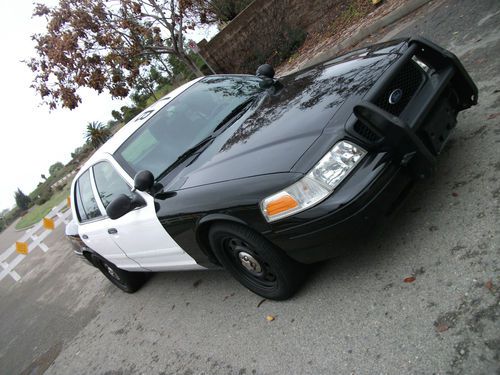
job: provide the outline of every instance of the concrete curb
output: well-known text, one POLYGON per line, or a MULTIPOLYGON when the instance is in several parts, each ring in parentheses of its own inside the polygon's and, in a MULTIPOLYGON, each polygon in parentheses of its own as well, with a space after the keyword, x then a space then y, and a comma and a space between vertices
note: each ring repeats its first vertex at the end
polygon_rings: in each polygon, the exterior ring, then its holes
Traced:
POLYGON ((34 224, 26 228, 22 229, 16 229, 15 226, 22 218, 23 217, 16 219, 12 224, 11 222, 11 226, 13 226, 14 231, 17 232, 23 232, 29 229, 30 229, 36 225, 37 224, 34 224))
POLYGON ((406 16, 431 1, 432 0, 409 0, 403 5, 399 7, 390 13, 382 17, 366 27, 356 31, 348 38, 334 47, 328 50, 318 54, 298 68, 293 70, 292 72, 306 68, 330 59, 336 56, 341 51, 357 44, 380 29, 393 23, 406 16))
POLYGON ((25 228, 19 229, 14 228, 15 232, 24 232, 34 227, 37 224, 32 224, 34 225, 31 225, 25 228))

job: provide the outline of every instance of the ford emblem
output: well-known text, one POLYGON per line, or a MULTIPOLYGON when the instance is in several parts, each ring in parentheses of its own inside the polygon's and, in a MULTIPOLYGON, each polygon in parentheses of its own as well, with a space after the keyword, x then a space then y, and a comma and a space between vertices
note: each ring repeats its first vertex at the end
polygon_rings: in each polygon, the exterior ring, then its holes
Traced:
POLYGON ((402 98, 403 96, 403 91, 400 89, 395 89, 389 96, 389 103, 393 105, 397 104, 402 98))

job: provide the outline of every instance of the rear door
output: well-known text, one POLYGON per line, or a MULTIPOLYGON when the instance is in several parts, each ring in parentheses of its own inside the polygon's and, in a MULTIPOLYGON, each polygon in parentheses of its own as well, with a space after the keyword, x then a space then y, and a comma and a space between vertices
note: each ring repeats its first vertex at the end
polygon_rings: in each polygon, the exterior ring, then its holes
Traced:
POLYGON ((88 247, 114 264, 118 267, 133 270, 140 270, 141 268, 138 263, 130 259, 110 237, 105 228, 105 216, 96 199, 95 189, 92 183, 92 169, 87 169, 78 179, 75 183, 73 199, 76 217, 79 223, 78 228, 78 232, 83 241, 88 247))
MULTIPOLYGON (((145 192, 136 191, 146 201, 146 205, 130 212, 118 219, 112 220, 106 216, 103 223, 109 236, 115 243, 127 256, 137 262, 140 266, 153 271, 176 270, 186 270, 202 268, 173 240, 160 223, 156 215, 154 198, 145 192)), ((107 156, 93 166, 93 171, 97 196, 101 199, 97 201, 103 211, 118 194, 131 194, 132 179, 126 174, 111 156, 107 156)))

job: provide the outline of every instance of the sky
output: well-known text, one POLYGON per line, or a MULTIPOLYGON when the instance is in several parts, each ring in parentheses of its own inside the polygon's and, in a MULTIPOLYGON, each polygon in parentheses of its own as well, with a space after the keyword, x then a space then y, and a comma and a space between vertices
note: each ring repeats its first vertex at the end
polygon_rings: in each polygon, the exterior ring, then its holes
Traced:
MULTIPOLYGON (((111 111, 129 102, 128 100, 113 100, 109 95, 87 90, 79 91, 83 101, 76 110, 58 109, 50 112, 47 106, 41 104, 40 98, 30 86, 34 75, 22 61, 34 56, 34 44, 29 37, 34 33, 44 31, 43 19, 31 19, 33 4, 31 0, 2 1, 0 3, 0 44, 2 51, 0 61, 0 81, 2 85, 0 92, 0 211, 6 208, 11 208, 15 205, 14 192, 19 188, 28 195, 41 180, 41 174, 48 175, 48 170, 51 165, 59 161, 65 164, 71 160, 70 153, 84 143, 84 135, 87 122, 100 121, 104 123, 111 119, 111 111)), ((207 35, 207 31, 190 36, 197 42, 207 35)), ((50 6, 56 1, 44 1, 50 6)))

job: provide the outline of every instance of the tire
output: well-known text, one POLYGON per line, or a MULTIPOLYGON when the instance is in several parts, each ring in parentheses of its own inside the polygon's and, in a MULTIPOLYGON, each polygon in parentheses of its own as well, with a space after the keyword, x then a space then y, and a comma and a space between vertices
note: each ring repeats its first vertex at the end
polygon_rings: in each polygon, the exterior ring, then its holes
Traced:
POLYGON ((216 223, 209 229, 209 241, 214 254, 227 271, 244 286, 259 295, 268 299, 279 300, 284 300, 291 297, 299 288, 305 277, 305 266, 294 261, 281 250, 277 248, 259 234, 242 225, 234 223, 216 223))
POLYGON ((133 272, 127 271, 120 269, 110 262, 98 256, 92 255, 92 261, 99 270, 103 273, 105 277, 109 280, 116 286, 123 291, 129 293, 133 293, 140 289, 149 277, 147 273, 137 272, 133 272))

